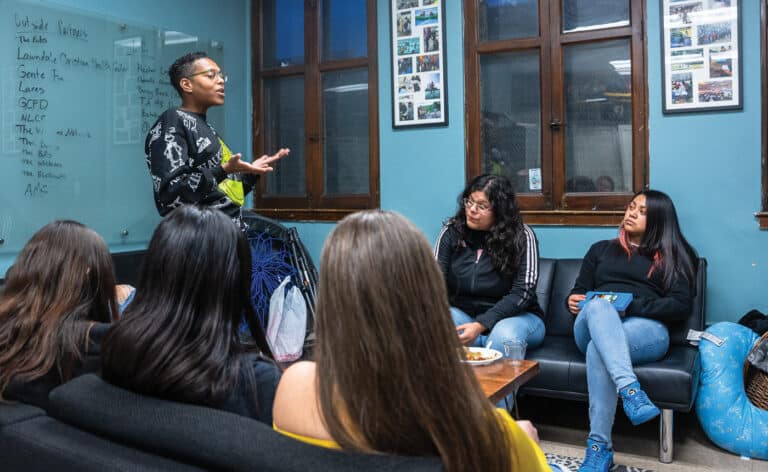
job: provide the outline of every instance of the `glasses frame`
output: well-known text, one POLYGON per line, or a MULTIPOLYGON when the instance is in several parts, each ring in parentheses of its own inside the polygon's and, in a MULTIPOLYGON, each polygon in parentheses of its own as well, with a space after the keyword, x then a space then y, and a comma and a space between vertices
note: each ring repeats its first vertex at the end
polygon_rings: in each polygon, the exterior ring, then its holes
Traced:
POLYGON ((472 200, 468 197, 462 199, 462 204, 465 209, 470 209, 474 206, 477 211, 481 213, 487 213, 492 210, 492 206, 488 205, 487 208, 485 204, 481 204, 472 200), (486 207, 482 209, 481 205, 484 207, 486 207))
POLYGON ((222 79, 225 84, 228 80, 228 76, 221 71, 216 71, 213 69, 207 69, 209 70, 200 71, 186 76, 186 78, 190 79, 195 76, 212 73, 215 75, 212 77, 207 77, 212 80, 218 77, 222 79))

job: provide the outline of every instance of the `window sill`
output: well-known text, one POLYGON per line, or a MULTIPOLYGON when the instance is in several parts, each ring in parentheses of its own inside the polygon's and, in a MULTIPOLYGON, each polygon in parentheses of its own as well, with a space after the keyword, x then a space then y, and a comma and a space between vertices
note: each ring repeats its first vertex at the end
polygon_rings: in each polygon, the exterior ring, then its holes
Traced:
MULTIPOLYGON (((620 211, 522 211, 525 223, 532 225, 571 226, 618 226, 621 222, 624 212, 620 211)), ((360 211, 360 209, 296 209, 286 208, 282 209, 270 208, 259 208, 253 207, 251 211, 272 219, 288 221, 304 221, 335 222, 352 213, 360 211)), ((765 221, 768 226, 768 213, 765 213, 765 221)))
POLYGON ((555 210, 553 211, 522 211, 524 222, 530 225, 554 225, 577 226, 618 226, 621 222, 625 211, 569 211, 555 210))
POLYGON ((362 210, 360 209, 302 209, 280 208, 261 208, 253 207, 250 210, 262 216, 278 220, 293 221, 305 221, 310 222, 314 221, 325 222, 336 222, 348 215, 362 210))
POLYGON ((757 218, 759 224, 759 228, 762 229, 768 229, 768 212, 763 211, 765 212, 759 212, 755 213, 755 217, 757 218))

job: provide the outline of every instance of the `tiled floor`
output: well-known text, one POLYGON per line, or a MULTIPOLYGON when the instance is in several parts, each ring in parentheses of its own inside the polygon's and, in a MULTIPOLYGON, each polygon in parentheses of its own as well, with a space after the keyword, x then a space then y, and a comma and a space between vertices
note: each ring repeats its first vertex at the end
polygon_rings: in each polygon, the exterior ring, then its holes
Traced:
MULTIPOLYGON (((749 472, 768 472, 768 461, 746 460, 719 448, 710 441, 700 427, 695 413, 675 414, 674 445, 674 463, 664 464, 658 461, 658 419, 637 427, 631 425, 619 408, 614 429, 615 461, 621 464, 651 469, 663 472, 724 471, 749 472)), ((586 403, 527 397, 519 398, 520 417, 533 421, 537 428, 545 451, 567 456, 582 457, 588 430, 588 412, 586 403)))

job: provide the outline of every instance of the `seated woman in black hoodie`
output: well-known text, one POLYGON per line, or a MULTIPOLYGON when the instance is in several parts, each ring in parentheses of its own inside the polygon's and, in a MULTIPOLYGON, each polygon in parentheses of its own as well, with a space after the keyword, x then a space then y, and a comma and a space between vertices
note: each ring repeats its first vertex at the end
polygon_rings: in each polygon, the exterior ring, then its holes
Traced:
POLYGON ((505 177, 496 175, 481 175, 472 180, 460 195, 458 212, 444 226, 437 240, 435 254, 446 281, 453 319, 462 344, 469 346, 483 346, 490 340, 495 348, 501 350, 505 340, 525 341, 530 348, 542 344, 545 333, 542 311, 538 304, 535 290, 538 277, 538 248, 535 234, 522 220, 511 183, 505 177))
POLYGON ((9 399, 47 408, 49 390, 82 373, 98 370, 99 341, 118 314, 113 264, 107 246, 101 237, 92 230, 75 221, 53 221, 35 233, 19 254, 15 264, 7 271, 7 279, 0 297, 0 400, 9 399))

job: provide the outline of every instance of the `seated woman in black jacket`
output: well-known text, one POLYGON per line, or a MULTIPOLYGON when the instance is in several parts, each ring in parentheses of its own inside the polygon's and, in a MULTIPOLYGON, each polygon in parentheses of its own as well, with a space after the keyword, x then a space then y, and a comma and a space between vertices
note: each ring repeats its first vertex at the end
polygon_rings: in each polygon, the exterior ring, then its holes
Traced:
POLYGON ((231 219, 218 210, 194 206, 182 206, 172 211, 160 224, 151 238, 134 299, 104 339, 102 347, 102 374, 105 381, 141 394, 176 401, 213 407, 256 419, 271 426, 274 395, 280 375, 278 367, 261 353, 271 355, 250 301, 251 252, 245 237, 231 219), (244 315, 248 322, 255 341, 255 346, 246 345, 239 336, 239 327, 244 315))
POLYGON ((462 344, 469 346, 483 346, 490 340, 496 349, 503 350, 503 342, 510 340, 525 341, 530 348, 541 344, 545 334, 542 311, 538 304, 535 290, 538 278, 538 248, 535 234, 522 220, 511 183, 505 177, 496 175, 481 175, 471 181, 459 197, 459 207, 455 216, 447 221, 438 238, 435 249, 436 257, 446 281, 453 319, 462 344))
POLYGON ((107 247, 102 238, 92 230, 75 221, 59 220, 48 224, 35 233, 19 254, 15 263, 7 272, 5 285, 0 295, 0 399, 10 399, 47 408, 49 391, 75 376, 98 369, 99 341, 117 315, 118 310, 113 263, 107 247))
POLYGON ((576 316, 573 329, 576 345, 586 356, 590 425, 585 458, 579 471, 609 471, 613 461, 611 432, 617 405, 617 396, 621 398, 624 411, 634 425, 649 421, 661 413, 642 389, 632 366, 658 360, 664 357, 669 347, 669 323, 686 319, 691 313, 697 258, 696 253, 681 232, 674 204, 667 194, 653 190, 644 190, 635 195, 625 211, 618 238, 594 243, 584 258, 579 275, 567 300, 569 311, 576 316), (633 299, 621 314, 607 299, 596 297, 586 301, 586 294, 590 291, 631 293, 633 299))

